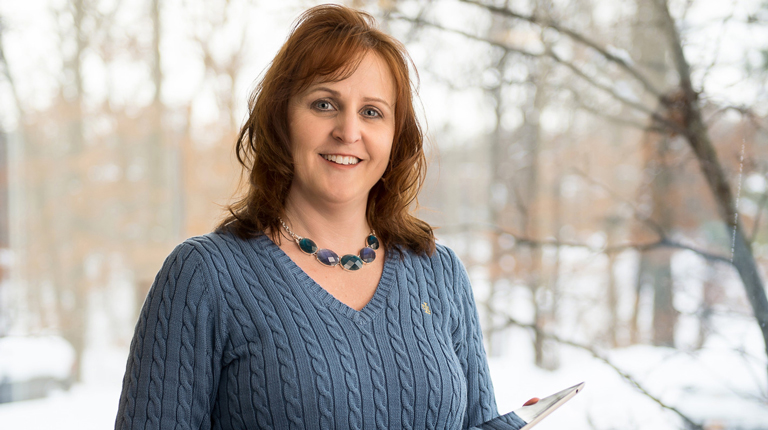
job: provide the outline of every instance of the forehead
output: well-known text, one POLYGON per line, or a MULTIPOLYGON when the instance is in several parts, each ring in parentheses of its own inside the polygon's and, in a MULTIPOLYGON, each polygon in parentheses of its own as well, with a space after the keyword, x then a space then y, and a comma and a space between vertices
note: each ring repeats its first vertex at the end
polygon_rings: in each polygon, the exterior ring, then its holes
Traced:
POLYGON ((396 97, 396 83, 392 72, 386 61, 377 52, 369 51, 361 56, 358 61, 351 61, 332 74, 315 76, 304 89, 298 92, 306 94, 313 91, 320 87, 340 88, 349 91, 377 94, 364 94, 385 98, 394 104, 396 97))

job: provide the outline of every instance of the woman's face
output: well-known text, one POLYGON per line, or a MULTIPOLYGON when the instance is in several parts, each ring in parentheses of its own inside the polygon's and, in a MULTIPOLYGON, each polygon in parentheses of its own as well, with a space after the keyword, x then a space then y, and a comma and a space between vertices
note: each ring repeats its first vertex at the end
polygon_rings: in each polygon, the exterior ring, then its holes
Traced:
POLYGON ((345 79, 337 82, 316 82, 292 98, 288 110, 289 130, 294 162, 294 176, 290 192, 293 198, 307 203, 326 204, 366 203, 369 191, 382 176, 387 166, 393 142, 395 127, 395 89, 393 77, 386 63, 375 53, 369 52, 364 57, 354 73, 345 79))

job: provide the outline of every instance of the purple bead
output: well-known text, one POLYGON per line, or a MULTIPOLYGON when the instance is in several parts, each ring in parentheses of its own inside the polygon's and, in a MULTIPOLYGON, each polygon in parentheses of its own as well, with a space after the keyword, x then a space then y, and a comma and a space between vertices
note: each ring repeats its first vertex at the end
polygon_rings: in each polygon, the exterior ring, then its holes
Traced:
POLYGON ((376 254, 374 250, 370 248, 366 247, 365 247, 360 250, 360 251, 359 255, 362 261, 367 264, 372 262, 376 259, 376 254))
POLYGON ((323 264, 327 266, 336 266, 339 262, 339 258, 337 254, 331 250, 327 249, 319 249, 315 255, 318 261, 323 264))

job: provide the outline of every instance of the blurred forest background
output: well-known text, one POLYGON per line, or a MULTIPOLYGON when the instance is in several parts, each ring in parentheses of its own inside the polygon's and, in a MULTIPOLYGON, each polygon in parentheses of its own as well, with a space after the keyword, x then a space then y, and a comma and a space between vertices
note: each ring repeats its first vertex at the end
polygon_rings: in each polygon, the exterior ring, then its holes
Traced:
MULTIPOLYGON (((765 287, 768 251, 768 2, 761 0, 432 0, 357 0, 344 3, 373 13, 382 28, 406 44, 418 70, 422 118, 430 138, 431 170, 420 199, 420 216, 437 226, 439 240, 455 249, 469 270, 480 309, 500 407, 511 409, 534 391, 542 396, 586 379, 585 402, 562 414, 573 429, 768 429, 768 304, 765 287)), ((248 0, 5 0, 0 11, 0 338, 58 335, 72 345, 74 393, 88 386, 96 361, 118 379, 103 392, 108 415, 116 410, 120 378, 138 310, 165 256, 183 239, 211 231, 236 191, 240 173, 233 156, 234 140, 245 114, 247 96, 302 10, 319 2, 248 0)), ((31 412, 0 404, 0 420, 31 412)))

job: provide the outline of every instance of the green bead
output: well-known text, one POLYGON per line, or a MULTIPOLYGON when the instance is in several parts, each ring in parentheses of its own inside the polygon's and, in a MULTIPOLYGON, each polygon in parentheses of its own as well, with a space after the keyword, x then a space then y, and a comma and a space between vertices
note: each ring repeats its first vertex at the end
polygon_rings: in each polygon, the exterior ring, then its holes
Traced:
POLYGON ((366 238, 366 246, 372 249, 376 250, 378 249, 380 245, 378 240, 376 236, 372 234, 366 238))
POLYGON ((301 238, 298 243, 300 248, 303 252, 307 254, 312 255, 316 253, 318 249, 318 246, 311 239, 305 238, 301 238))
POLYGON ((358 270, 363 267, 363 261, 356 255, 351 254, 347 254, 341 257, 341 264, 343 269, 350 271, 354 271, 358 270))

